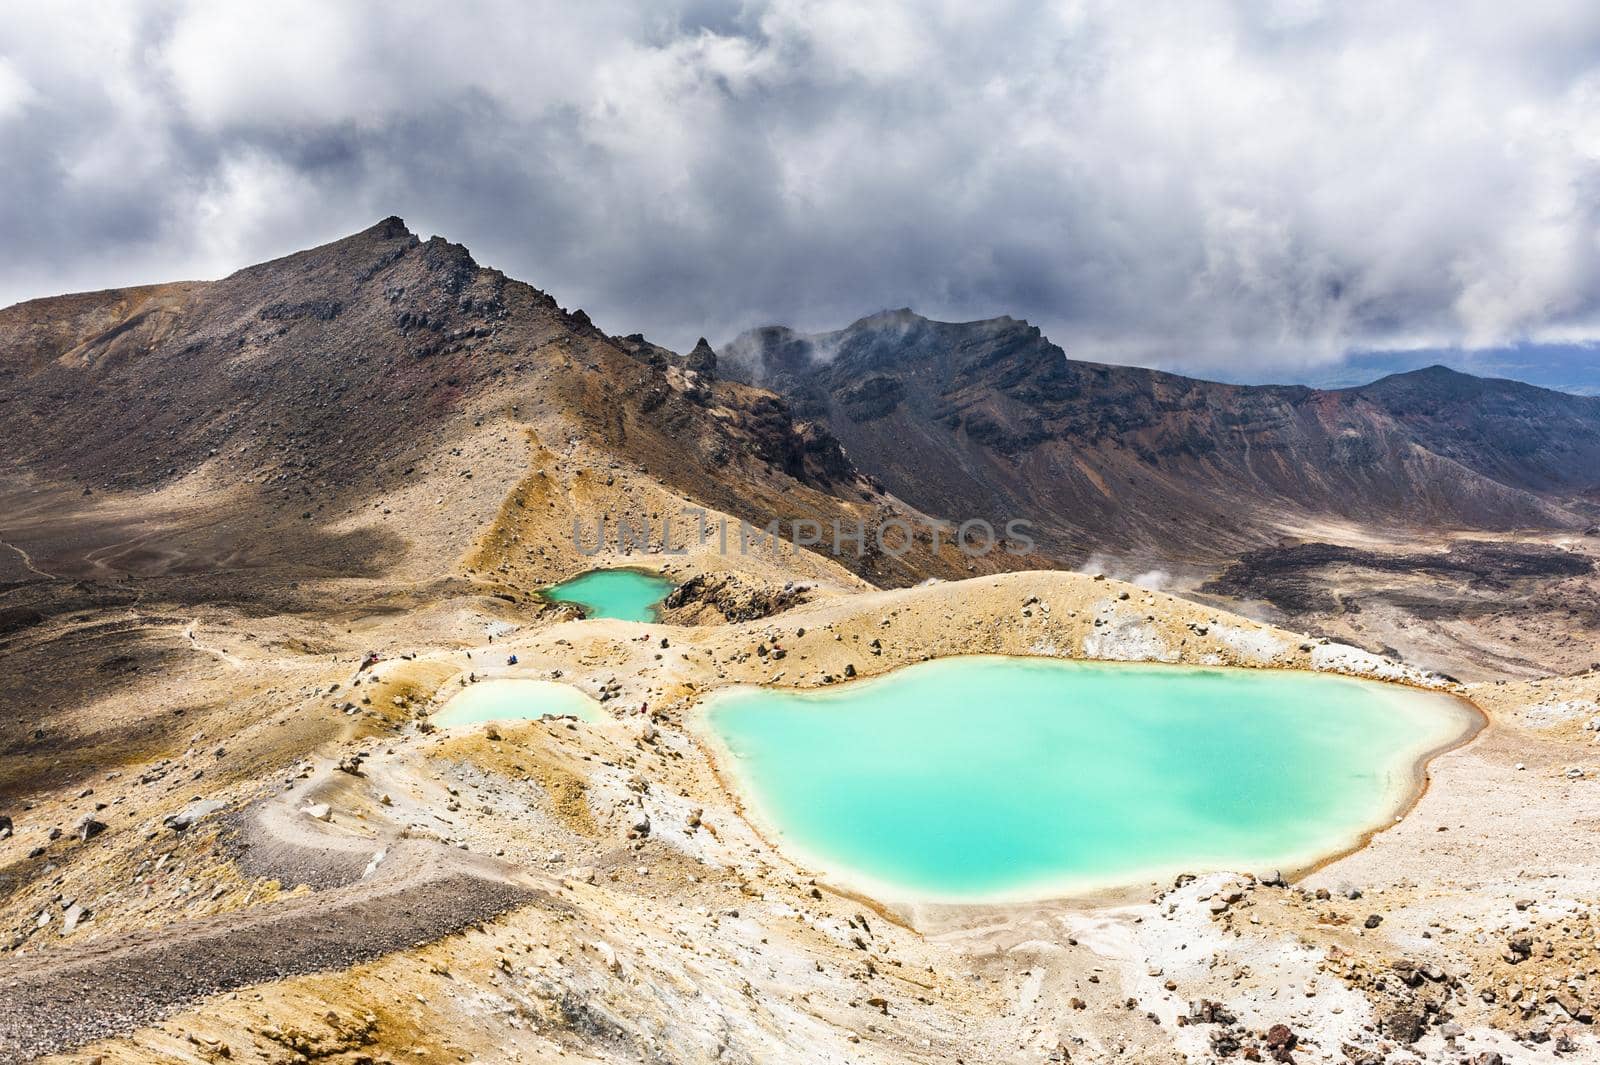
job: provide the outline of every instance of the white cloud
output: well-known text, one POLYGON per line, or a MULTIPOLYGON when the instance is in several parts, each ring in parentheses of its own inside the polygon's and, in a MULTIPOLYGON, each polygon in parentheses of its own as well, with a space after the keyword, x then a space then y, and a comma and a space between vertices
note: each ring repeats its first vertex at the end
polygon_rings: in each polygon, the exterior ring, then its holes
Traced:
POLYGON ((470 245, 481 258, 588 308, 607 329, 642 330, 678 347, 772 320, 818 329, 901 304, 947 319, 1010 313, 1036 321, 1075 355, 1205 368, 1284 367, 1330 360, 1349 350, 1600 337, 1600 8, 1586 2, 1467 0, 1444 9, 1361 0, 1198 0, 853 4, 830 0, 562 4, 498 1, 471 10, 394 3, 157 3, 104 6, 91 19, 49 4, 0 8, 0 150, 11 164, 0 176, 0 301, 76 287, 215 272, 359 228, 392 211, 470 245))
POLYGON ((0 122, 18 113, 36 95, 32 87, 11 62, 0 57, 0 122))

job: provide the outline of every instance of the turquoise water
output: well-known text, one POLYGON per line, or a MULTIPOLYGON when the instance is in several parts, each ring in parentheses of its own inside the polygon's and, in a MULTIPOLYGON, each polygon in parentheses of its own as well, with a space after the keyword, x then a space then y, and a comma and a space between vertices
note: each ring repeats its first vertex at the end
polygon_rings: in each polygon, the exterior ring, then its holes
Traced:
POLYGON ((557 602, 569 602, 581 605, 587 618, 611 618, 628 621, 652 622, 658 619, 657 606, 675 587, 674 582, 660 575, 627 569, 609 569, 593 571, 543 590, 544 597, 557 602))
POLYGON ((815 692, 735 687, 709 699, 708 721, 730 755, 732 778, 756 817, 799 860, 841 881, 885 898, 955 901, 1062 894, 1211 869, 1257 871, 1306 865, 1356 844, 1364 832, 1388 824, 1414 791, 1417 760, 1467 733, 1473 713, 1450 697, 1346 678, 1297 673, 972 656, 927 662, 879 678, 815 692))
POLYGON ((587 721, 601 721, 606 717, 595 700, 579 689, 566 684, 540 680, 508 678, 482 681, 471 685, 449 700, 432 720, 437 726, 446 727, 487 721, 537 718, 543 716, 571 715, 587 721))

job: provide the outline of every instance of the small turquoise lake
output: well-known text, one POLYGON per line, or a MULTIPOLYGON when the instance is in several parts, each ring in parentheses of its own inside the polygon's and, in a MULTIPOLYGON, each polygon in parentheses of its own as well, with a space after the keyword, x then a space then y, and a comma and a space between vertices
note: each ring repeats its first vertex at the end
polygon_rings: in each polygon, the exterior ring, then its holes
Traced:
POLYGON ((579 688, 557 682, 531 679, 506 678, 486 680, 470 685, 451 698, 433 718, 434 724, 445 727, 490 721, 504 721, 568 715, 587 721, 600 721, 607 718, 598 703, 579 688))
POLYGON ((632 569, 609 569, 592 571, 545 589, 541 593, 547 600, 577 604, 583 609, 586 618, 607 618, 638 622, 652 622, 658 620, 658 605, 676 587, 673 581, 657 574, 632 569))
POLYGON ((876 678, 812 692, 740 686, 711 695, 706 720, 723 747, 728 775, 756 821, 797 859, 837 882, 888 900, 974 902, 1073 894, 1220 868, 1259 872, 1308 866, 1359 844, 1367 833, 1391 823, 1417 793, 1423 759, 1471 734, 1479 719, 1466 703, 1448 696, 1341 677, 1298 672, 1122 664, 983 656, 935 660, 876 678))

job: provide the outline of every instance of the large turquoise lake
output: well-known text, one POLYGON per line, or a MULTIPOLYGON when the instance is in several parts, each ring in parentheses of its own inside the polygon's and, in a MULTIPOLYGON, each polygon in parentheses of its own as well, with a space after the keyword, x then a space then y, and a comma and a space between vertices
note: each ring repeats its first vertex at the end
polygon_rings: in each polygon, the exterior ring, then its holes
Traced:
POLYGON ((658 619, 658 605, 676 587, 673 581, 657 574, 628 569, 593 570, 580 576, 545 589, 541 594, 547 599, 558 602, 569 602, 582 606, 586 618, 613 618, 627 621, 652 622, 658 619))
POLYGON ((1334 676, 1301 673, 966 656, 919 664, 875 679, 814 691, 738 687, 712 695, 707 720, 725 749, 732 780, 753 815, 794 857, 839 882, 887 899, 945 901, 1048 897, 1215 869, 1261 872, 1302 867, 1358 844, 1366 833, 1391 822, 1417 791, 1421 760, 1471 733, 1478 717, 1465 703, 1447 696, 1334 676))

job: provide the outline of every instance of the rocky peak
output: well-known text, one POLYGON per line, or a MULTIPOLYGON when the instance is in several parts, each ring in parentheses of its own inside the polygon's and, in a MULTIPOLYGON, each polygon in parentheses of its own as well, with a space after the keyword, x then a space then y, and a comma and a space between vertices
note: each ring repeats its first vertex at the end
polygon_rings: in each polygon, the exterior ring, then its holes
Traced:
POLYGON ((361 231, 328 243, 244 268, 223 279, 221 284, 250 289, 259 287, 310 284, 342 289, 348 288, 352 280, 359 283, 376 275, 422 242, 399 218, 391 216, 361 231))
POLYGON ((715 376, 717 369, 717 355, 705 338, 701 337, 686 358, 686 369, 709 376, 715 376))
POLYGON ((365 230, 362 235, 371 235, 374 239, 387 240, 409 238, 413 235, 402 218, 395 215, 391 215, 365 230))

